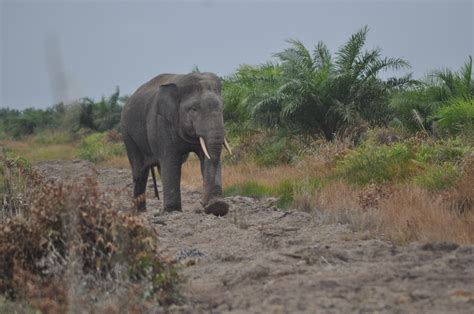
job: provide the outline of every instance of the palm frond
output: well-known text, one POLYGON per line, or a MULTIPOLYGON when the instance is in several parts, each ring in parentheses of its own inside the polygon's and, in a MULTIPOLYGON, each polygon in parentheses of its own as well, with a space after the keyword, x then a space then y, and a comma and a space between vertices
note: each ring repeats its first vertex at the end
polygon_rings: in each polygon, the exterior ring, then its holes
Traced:
POLYGON ((339 72, 343 73, 345 72, 349 72, 353 65, 357 57, 361 52, 363 46, 364 46, 369 29, 368 26, 365 26, 357 32, 353 34, 346 44, 343 45, 336 53, 337 57, 335 61, 338 67, 339 72))
POLYGON ((380 58, 381 50, 380 48, 377 48, 370 51, 367 51, 357 57, 350 73, 350 74, 354 80, 361 76, 370 69, 372 65, 378 62, 380 58))
POLYGON ((318 41, 318 42, 313 52, 313 63, 315 68, 320 70, 325 69, 330 69, 332 65, 332 61, 330 52, 327 46, 322 41, 318 41))
POLYGON ((363 80, 373 77, 378 75, 380 71, 391 70, 395 70, 406 69, 410 68, 410 63, 402 58, 388 57, 383 58, 378 58, 369 65, 363 75, 363 80))
POLYGON ((462 85, 463 93, 465 97, 470 98, 473 96, 472 93, 474 91, 474 87, 472 84, 472 77, 473 63, 472 56, 469 56, 468 59, 461 69, 460 74, 462 78, 462 85))

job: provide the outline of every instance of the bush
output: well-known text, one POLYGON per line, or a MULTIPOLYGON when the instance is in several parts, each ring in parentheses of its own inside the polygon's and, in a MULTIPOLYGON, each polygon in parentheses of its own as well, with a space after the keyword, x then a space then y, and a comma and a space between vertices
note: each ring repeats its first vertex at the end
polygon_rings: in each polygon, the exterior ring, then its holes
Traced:
POLYGON ((422 187, 433 190, 443 189, 452 186, 461 174, 459 164, 468 153, 473 149, 458 139, 454 139, 434 141, 411 138, 403 142, 399 142, 392 145, 378 145, 370 141, 347 153, 337 164, 337 173, 350 183, 361 185, 366 185, 370 183, 378 183, 389 182, 400 183, 412 178, 422 187))
POLYGON ((337 165, 337 172, 349 182, 354 184, 365 185, 371 183, 382 183, 388 181, 402 181, 412 175, 417 169, 417 164, 415 161, 415 152, 409 145, 402 143, 397 143, 391 146, 385 145, 376 146, 369 143, 365 143, 356 149, 348 153, 337 165))
POLYGON ((474 135, 474 98, 469 100, 462 100, 460 99, 452 101, 446 106, 441 108, 437 111, 438 122, 438 126, 440 130, 444 131, 451 135, 457 135, 466 134, 474 135))
POLYGON ((414 177, 414 182, 419 186, 425 189, 435 191, 442 190, 452 186, 459 180, 461 176, 461 172, 458 167, 452 163, 447 162, 442 165, 429 165, 424 169, 422 173, 414 177))
MULTIPOLYGON (((2 186, 15 186, 16 189, 2 189, 2 198, 8 201, 3 204, 0 225, 0 293, 11 299, 27 299, 29 303, 43 311, 67 312, 69 302, 87 301, 95 302, 100 294, 111 296, 112 290, 117 293, 117 298, 133 295, 128 304, 135 302, 146 309, 147 299, 152 304, 157 302, 162 305, 175 302, 179 296, 177 288, 179 282, 175 267, 157 253, 157 232, 141 218, 130 213, 119 212, 113 208, 111 200, 98 190, 97 182, 91 179, 72 185, 65 185, 54 182, 46 182, 38 173, 23 165, 21 160, 4 160, 2 162, 2 186), (82 291, 80 295, 74 295, 82 300, 71 300, 68 290, 71 286, 82 291), (18 212, 17 203, 9 200, 21 199, 23 210, 18 212)), ((83 307, 81 311, 92 311, 83 307)))
POLYGON ((298 158, 298 149, 296 145, 291 138, 287 137, 268 137, 261 143, 257 145, 252 155, 256 163, 261 166, 274 166, 280 164, 290 164, 298 158))
POLYGON ((449 139, 447 140, 442 140, 434 142, 422 142, 419 146, 417 152, 417 160, 422 162, 435 163, 440 165, 446 162, 456 162, 460 161, 463 157, 470 149, 461 140, 457 139, 449 139))
POLYGON ((80 143, 77 154, 78 158, 84 159, 95 163, 99 162, 104 161, 114 156, 120 156, 125 154, 125 150, 124 146, 122 142, 111 141, 110 138, 115 139, 115 134, 111 137, 108 136, 108 133, 93 133, 93 134, 86 136, 80 143))

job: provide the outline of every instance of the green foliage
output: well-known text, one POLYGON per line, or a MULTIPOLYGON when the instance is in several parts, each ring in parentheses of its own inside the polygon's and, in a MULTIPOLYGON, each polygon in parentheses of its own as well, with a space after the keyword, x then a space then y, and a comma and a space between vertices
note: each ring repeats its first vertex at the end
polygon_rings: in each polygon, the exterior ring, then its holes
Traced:
POLYGON ((472 148, 463 143, 460 139, 449 139, 447 140, 441 140, 434 142, 427 142, 419 144, 417 151, 417 160, 427 163, 436 164, 440 165, 446 162, 459 162, 472 148))
POLYGON ((465 134, 474 135, 474 98, 467 100, 457 99, 450 102, 445 106, 439 109, 436 114, 439 120, 437 125, 439 129, 446 132, 451 135, 458 135, 465 134))
POLYGON ((224 88, 230 91, 225 97, 228 120, 237 122, 246 121, 269 128, 284 128, 296 133, 322 134, 328 139, 333 138, 334 134, 358 124, 362 120, 366 120, 373 124, 386 124, 392 115, 387 105, 390 90, 402 87, 411 82, 410 76, 389 79, 385 81, 379 78, 380 71, 389 70, 399 70, 409 66, 404 59, 381 57, 381 49, 362 51, 369 28, 365 27, 350 37, 348 42, 337 51, 334 61, 325 43, 319 42, 311 53, 299 40, 289 40, 290 47, 276 54, 277 63, 254 67, 245 66, 240 68, 228 81, 224 88))
POLYGON ((453 185, 461 174, 459 164, 463 157, 473 152, 472 147, 465 145, 461 140, 442 140, 434 142, 411 142, 410 140, 389 145, 378 145, 369 141, 349 152, 337 164, 337 173, 351 184, 366 185, 370 183, 376 183, 391 182, 398 183, 413 179, 418 184, 422 187, 430 189, 442 189, 453 185))
POLYGON ((230 196, 239 195, 253 197, 263 197, 272 195, 272 190, 268 187, 253 181, 248 181, 244 183, 225 188, 224 192, 224 196, 230 196))
POLYGON ((391 146, 386 145, 374 146, 369 143, 365 143, 354 150, 349 152, 337 165, 337 172, 350 183, 364 185, 371 183, 380 183, 388 181, 402 181, 411 176, 416 171, 417 167, 415 160, 415 153, 409 145, 402 143, 397 143, 391 146))
MULTIPOLYGON (((98 103, 89 98, 84 98, 75 103, 69 105, 65 105, 61 103, 46 109, 39 109, 29 108, 22 111, 6 108, 0 108, 0 138, 4 138, 8 137, 17 139, 22 137, 40 133, 54 133, 58 131, 76 133, 83 129, 88 129, 101 132, 113 129, 118 129, 122 107, 128 98, 124 96, 120 97, 119 88, 108 98, 103 97, 98 103)), ((49 142, 52 139, 44 139, 49 142)))
POLYGON ((103 161, 108 159, 113 156, 120 156, 125 154, 125 148, 121 142, 111 142, 107 140, 107 133, 94 133, 87 136, 80 142, 77 154, 77 157, 83 159, 88 160, 95 163, 103 161))
POLYGON ((296 190, 297 187, 295 182, 288 180, 283 180, 276 187, 274 192, 277 197, 278 195, 277 207, 282 208, 286 208, 290 206, 292 204, 296 190))
POLYGON ((425 79, 419 82, 412 88, 401 90, 395 94, 391 101, 391 106, 394 111, 395 119, 405 127, 410 130, 415 131, 422 130, 427 132, 432 130, 432 122, 438 118, 445 119, 442 123, 443 128, 452 134, 458 134, 460 128, 464 128, 464 124, 469 124, 469 118, 464 118, 462 114, 472 115, 472 110, 469 104, 472 106, 472 98, 474 95, 474 86, 472 60, 470 55, 467 61, 458 72, 453 72, 448 69, 432 71, 425 79), (455 118, 461 118, 461 125, 456 125, 455 118), (444 111, 444 106, 453 107, 444 111))
POLYGON ((57 128, 60 124, 61 118, 63 114, 64 106, 60 104, 44 110, 40 109, 29 108, 22 111, 6 108, 0 108, 0 132, 10 137, 17 138, 23 137, 45 129, 52 129, 57 128))
POLYGON ((269 123, 278 123, 278 117, 272 115, 272 111, 265 114, 261 114, 254 111, 255 103, 274 93, 278 87, 278 83, 281 79, 282 72, 280 67, 271 63, 267 63, 259 66, 242 65, 231 75, 223 80, 222 94, 224 99, 224 119, 226 122, 226 129, 235 134, 244 134, 252 131, 258 127, 258 121, 265 121, 269 123))
POLYGON ((301 189, 311 187, 309 188, 314 189, 320 185, 319 180, 315 179, 307 180, 298 183, 294 180, 284 179, 274 186, 268 186, 252 181, 248 181, 241 184, 235 185, 228 187, 224 190, 224 197, 238 195, 261 198, 262 197, 277 197, 276 206, 280 208, 288 208, 293 202, 296 193, 298 193, 301 189))
POLYGON ((101 132, 118 128, 120 121, 122 106, 126 101, 128 97, 120 97, 120 92, 118 87, 115 92, 108 98, 103 97, 98 103, 89 98, 82 98, 77 105, 79 107, 78 114, 78 122, 72 131, 77 131, 82 128, 86 128, 101 132))
POLYGON ((462 174, 459 168, 454 164, 450 162, 447 162, 440 165, 438 164, 432 165, 428 165, 427 164, 423 172, 413 178, 414 182, 419 186, 428 190, 432 190, 437 191, 445 189, 454 185, 460 178, 462 174))
POLYGON ((268 138, 268 140, 261 144, 256 147, 252 155, 252 157, 258 165, 263 166, 273 166, 279 164, 288 164, 292 162, 297 159, 298 150, 296 146, 289 137, 282 137, 277 136, 268 138))

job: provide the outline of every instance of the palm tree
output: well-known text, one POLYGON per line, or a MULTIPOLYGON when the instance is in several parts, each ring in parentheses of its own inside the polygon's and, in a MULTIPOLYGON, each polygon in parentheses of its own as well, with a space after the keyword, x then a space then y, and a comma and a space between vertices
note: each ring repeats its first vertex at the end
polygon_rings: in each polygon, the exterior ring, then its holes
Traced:
POLYGON ((389 107, 387 107, 389 91, 410 81, 410 75, 397 79, 383 80, 377 75, 386 70, 397 70, 410 67, 408 62, 400 58, 394 58, 382 57, 380 48, 363 51, 368 31, 366 26, 357 32, 336 52, 334 62, 326 45, 319 41, 311 53, 299 40, 289 40, 290 47, 281 52, 274 54, 282 71, 282 76, 278 88, 272 89, 270 93, 260 94, 261 100, 254 104, 253 115, 254 119, 259 120, 261 116, 271 115, 274 119, 263 125, 270 126, 277 121, 279 125, 284 126, 298 132, 305 132, 315 134, 322 133, 328 139, 332 139, 335 133, 350 127, 362 118, 373 124, 386 123, 390 115, 389 107))
POLYGON ((267 63, 258 66, 244 65, 240 66, 233 74, 223 79, 223 94, 225 107, 224 110, 224 118, 227 124, 227 129, 232 132, 241 133, 253 132, 261 124, 277 126, 279 124, 277 110, 269 107, 265 113, 261 114, 255 112, 256 108, 255 104, 275 93, 280 83, 282 71, 278 65, 271 63, 267 63))
POLYGON ((458 72, 454 72, 448 69, 435 70, 430 73, 422 80, 408 89, 400 92, 392 99, 391 104, 401 124, 411 130, 420 130, 418 129, 430 130, 433 121, 437 119, 436 113, 448 104, 461 100, 470 101, 474 96, 473 64, 472 55, 468 59, 458 72))

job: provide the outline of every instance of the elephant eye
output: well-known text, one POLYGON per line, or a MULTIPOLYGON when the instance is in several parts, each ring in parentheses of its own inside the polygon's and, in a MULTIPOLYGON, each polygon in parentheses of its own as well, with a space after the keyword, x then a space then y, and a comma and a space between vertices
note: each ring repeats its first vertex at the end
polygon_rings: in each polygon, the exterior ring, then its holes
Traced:
POLYGON ((197 110, 197 109, 194 105, 192 108, 191 106, 191 111, 196 112, 197 110))

